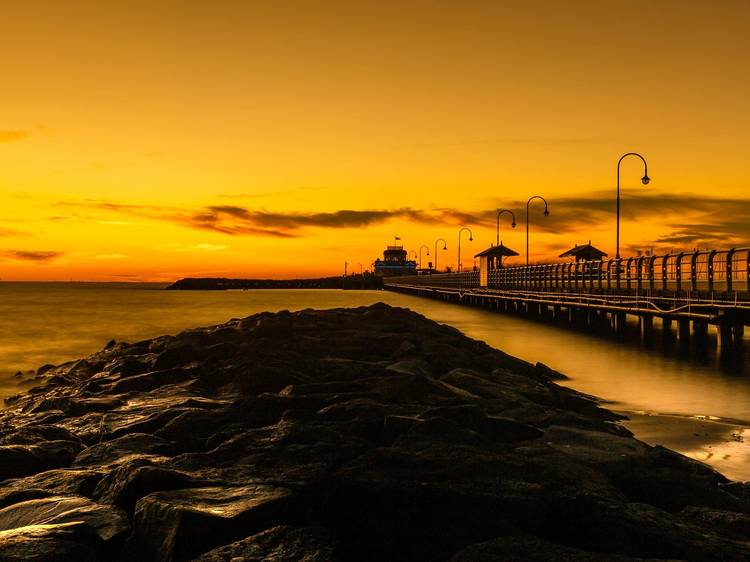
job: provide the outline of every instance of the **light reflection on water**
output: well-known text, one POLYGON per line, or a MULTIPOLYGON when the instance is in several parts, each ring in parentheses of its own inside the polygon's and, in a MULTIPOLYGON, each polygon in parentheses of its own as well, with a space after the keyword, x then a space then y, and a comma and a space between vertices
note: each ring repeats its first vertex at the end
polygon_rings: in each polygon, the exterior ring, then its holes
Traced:
MULTIPOLYGON (((743 374, 729 374, 717 369, 714 361, 687 360, 662 352, 659 347, 649 349, 513 316, 382 291, 298 290, 272 290, 213 292, 162 291, 162 285, 136 284, 0 283, 0 394, 9 395, 19 391, 12 373, 81 357, 100 349, 110 340, 135 341, 202 325, 209 325, 267 310, 361 306, 381 301, 397 306, 409 307, 437 321, 453 325, 471 337, 482 340, 510 354, 532 362, 540 361, 571 377, 570 386, 605 399, 616 409, 750 421, 750 380, 743 374)), ((694 456, 705 454, 701 449, 694 456)))
POLYGON ((471 337, 482 340, 510 354, 532 362, 540 361, 570 376, 571 386, 613 402, 622 409, 711 416, 750 421, 750 381, 745 375, 720 372, 711 362, 707 365, 662 353, 659 348, 649 349, 513 316, 382 291, 294 290, 277 290, 210 292, 163 291, 161 285, 129 284, 0 283, 0 356, 3 379, 19 370, 35 369, 45 363, 56 363, 84 356, 102 348, 108 340, 135 341, 198 326, 213 324, 267 310, 360 306, 380 301, 411 308, 437 321, 453 325, 471 337))

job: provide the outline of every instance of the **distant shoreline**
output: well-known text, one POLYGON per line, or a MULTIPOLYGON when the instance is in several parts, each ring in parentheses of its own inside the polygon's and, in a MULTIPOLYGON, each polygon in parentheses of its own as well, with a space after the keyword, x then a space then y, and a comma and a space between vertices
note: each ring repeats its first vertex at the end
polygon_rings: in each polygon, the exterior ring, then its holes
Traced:
POLYGON ((166 287, 167 290, 237 290, 266 289, 336 289, 359 290, 377 289, 382 288, 382 279, 373 275, 355 275, 346 277, 340 276, 318 278, 281 280, 269 279, 244 279, 222 278, 183 278, 166 287))

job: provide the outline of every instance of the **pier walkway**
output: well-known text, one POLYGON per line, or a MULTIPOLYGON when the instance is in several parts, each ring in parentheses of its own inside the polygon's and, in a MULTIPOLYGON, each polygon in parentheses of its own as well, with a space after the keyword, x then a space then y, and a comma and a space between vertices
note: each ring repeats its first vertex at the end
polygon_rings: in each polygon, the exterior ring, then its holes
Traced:
POLYGON ((628 316, 636 317, 645 340, 652 336, 655 317, 659 319, 663 330, 670 331, 673 323, 677 323, 680 341, 688 343, 691 332, 698 338, 705 336, 710 326, 716 326, 721 348, 733 348, 741 345, 745 326, 750 323, 750 248, 727 249, 594 261, 586 261, 488 269, 484 261, 478 271, 384 278, 384 287, 390 290, 498 311, 519 313, 541 319, 565 320, 573 324, 593 327, 610 327, 616 331, 624 330, 628 316))

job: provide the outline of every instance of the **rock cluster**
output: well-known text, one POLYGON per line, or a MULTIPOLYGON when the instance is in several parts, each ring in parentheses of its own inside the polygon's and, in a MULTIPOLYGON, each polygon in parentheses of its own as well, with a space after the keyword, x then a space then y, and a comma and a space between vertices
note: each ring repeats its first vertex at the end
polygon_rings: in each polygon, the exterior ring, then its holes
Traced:
POLYGON ((112 343, 89 358, 42 370, 40 386, 9 400, 0 427, 0 561, 208 561, 449 560, 456 562, 495 560, 626 560, 639 559, 750 560, 750 489, 676 453, 638 441, 592 398, 553 383, 560 375, 540 364, 530 365, 407 310, 380 304, 359 309, 266 313, 134 344, 112 343))

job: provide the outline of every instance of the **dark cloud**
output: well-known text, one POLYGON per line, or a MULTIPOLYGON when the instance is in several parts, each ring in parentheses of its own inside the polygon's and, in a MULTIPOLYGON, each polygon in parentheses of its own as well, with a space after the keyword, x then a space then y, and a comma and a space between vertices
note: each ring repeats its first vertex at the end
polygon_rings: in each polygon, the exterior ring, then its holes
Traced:
POLYGON ((22 140, 26 138, 30 135, 30 131, 16 130, 0 130, 0 143, 7 143, 14 142, 22 140))
POLYGON ((52 251, 38 251, 16 250, 0 250, 0 256, 5 258, 17 260, 37 262, 43 263, 50 262, 64 255, 64 252, 52 251))
MULTIPOLYGON (((665 233, 654 242, 658 244, 696 243, 702 246, 716 244, 723 246, 742 243, 750 239, 750 208, 746 199, 699 196, 691 194, 640 191, 621 195, 621 219, 633 222, 657 220, 661 217, 683 217, 684 222, 678 224, 670 223, 664 224, 665 233)), ((543 203, 534 201, 530 210, 535 230, 558 233, 583 233, 589 228, 610 222, 614 223, 616 210, 613 194, 609 190, 586 195, 548 199, 550 217, 542 217, 543 203)), ((506 202, 502 206, 514 211, 519 225, 525 221, 526 201, 506 202)), ((476 216, 476 221, 486 222, 489 214, 483 213, 476 216)), ((494 210, 490 215, 495 218, 494 210)))
MULTIPOLYGON (((281 213, 235 205, 214 205, 196 209, 167 208, 102 201, 93 201, 66 204, 166 221, 184 226, 232 235, 248 235, 290 238, 300 236, 302 230, 309 228, 342 229, 365 227, 397 219, 421 224, 455 226, 465 225, 475 228, 494 228, 498 206, 512 210, 519 225, 525 222, 526 200, 506 201, 493 204, 482 210, 473 210, 446 208, 346 209, 329 212, 305 213, 281 213)), ((747 244, 750 239, 750 212, 747 200, 641 190, 622 193, 621 218, 631 222, 658 222, 660 217, 682 217, 682 222, 664 224, 663 234, 648 244, 661 248, 677 246, 737 246, 747 244)), ((530 220, 535 231, 575 236, 584 235, 593 228, 599 228, 604 224, 614 223, 615 203, 612 191, 606 190, 579 196, 548 198, 550 216, 542 217, 543 203, 537 200, 532 202, 530 220)))

